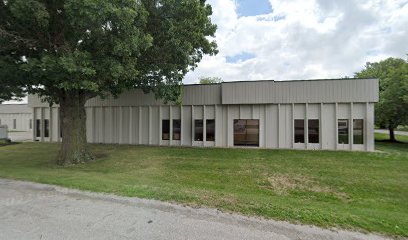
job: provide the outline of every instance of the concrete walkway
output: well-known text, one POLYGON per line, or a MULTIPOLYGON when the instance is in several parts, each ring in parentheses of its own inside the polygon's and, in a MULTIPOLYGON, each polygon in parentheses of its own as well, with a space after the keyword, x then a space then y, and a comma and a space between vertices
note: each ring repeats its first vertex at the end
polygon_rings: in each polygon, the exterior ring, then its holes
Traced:
POLYGON ((156 201, 85 192, 47 185, 10 180, 0 179, 0 239, 158 239, 225 239, 323 239, 386 239, 380 236, 347 231, 331 231, 315 227, 296 225, 284 222, 263 220, 255 218, 249 218, 234 214, 225 214, 213 209, 195 209, 178 205, 156 201))

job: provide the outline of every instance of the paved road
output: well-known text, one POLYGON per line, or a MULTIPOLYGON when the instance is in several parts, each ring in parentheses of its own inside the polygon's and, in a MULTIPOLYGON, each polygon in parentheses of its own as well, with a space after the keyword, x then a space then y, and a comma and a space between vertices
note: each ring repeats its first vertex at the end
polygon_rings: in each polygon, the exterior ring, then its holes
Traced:
POLYGON ((269 239, 385 239, 379 236, 346 231, 331 231, 314 227, 295 225, 284 222, 262 220, 233 214, 227 214, 211 209, 195 209, 158 201, 119 197, 111 195, 84 192, 48 185, 17 181, 0 179, 0 239, 145 239, 204 239, 269 239))
MULTIPOLYGON (((408 131, 394 131, 395 135, 401 135, 408 136, 408 131)), ((383 129, 375 129, 375 132, 380 133, 382 133, 389 134, 389 130, 383 129)))

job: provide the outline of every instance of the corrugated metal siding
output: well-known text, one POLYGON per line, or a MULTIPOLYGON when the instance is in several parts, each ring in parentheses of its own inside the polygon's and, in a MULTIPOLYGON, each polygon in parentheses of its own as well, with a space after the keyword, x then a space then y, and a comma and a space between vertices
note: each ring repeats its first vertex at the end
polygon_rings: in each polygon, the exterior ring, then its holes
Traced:
MULTIPOLYGON (((341 79, 339 80, 317 80, 295 81, 283 81, 279 82, 271 81, 238 82, 204 85, 187 85, 183 87, 183 105, 207 105, 230 104, 273 104, 280 103, 284 104, 291 103, 323 103, 346 102, 378 102, 378 79, 341 79)), ((164 105, 163 101, 155 99, 154 94, 144 94, 142 90, 131 90, 122 94, 117 98, 110 97, 103 99, 97 97, 89 100, 86 104, 87 107, 100 106, 151 106, 164 105)), ((42 102, 35 96, 29 95, 29 106, 34 107, 48 107, 48 104, 42 102)))
POLYGON ((378 79, 341 79, 339 80, 319 80, 297 81, 284 81, 280 82, 270 81, 238 82, 222 83, 222 104, 254 104, 277 103, 312 103, 355 102, 378 102, 378 79))
POLYGON ((10 114, 14 113, 21 114, 26 113, 31 114, 32 112, 32 108, 26 104, 0 104, 0 114, 4 114, 8 113, 10 114))

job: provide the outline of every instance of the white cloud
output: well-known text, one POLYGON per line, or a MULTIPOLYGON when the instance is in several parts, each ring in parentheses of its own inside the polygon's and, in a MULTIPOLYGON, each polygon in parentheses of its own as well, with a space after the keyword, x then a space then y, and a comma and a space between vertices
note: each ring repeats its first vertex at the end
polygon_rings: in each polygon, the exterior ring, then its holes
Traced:
POLYGON ((398 57, 405 58, 408 51, 408 0, 402 0, 291 0, 270 0, 273 9, 272 13, 263 15, 238 18, 236 3, 234 0, 209 0, 214 12, 212 19, 218 26, 216 37, 220 52, 217 56, 210 57, 206 56, 195 71, 188 74, 184 82, 189 83, 196 82, 200 76, 213 76, 220 77, 225 81, 271 79, 279 80, 290 79, 333 78, 342 77, 346 75, 351 76, 362 68, 367 61, 376 61, 389 57, 398 57), (226 62, 226 57, 238 55, 244 53, 253 54, 255 58, 233 63, 226 62))

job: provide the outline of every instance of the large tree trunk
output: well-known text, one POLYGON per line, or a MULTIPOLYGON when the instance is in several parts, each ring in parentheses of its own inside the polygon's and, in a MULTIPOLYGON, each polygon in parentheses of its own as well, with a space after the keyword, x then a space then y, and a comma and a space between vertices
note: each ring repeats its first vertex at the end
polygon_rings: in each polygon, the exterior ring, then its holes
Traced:
POLYGON ((60 100, 60 116, 61 120, 62 142, 61 148, 57 158, 57 164, 62 165, 68 165, 82 163, 91 161, 93 157, 89 151, 87 146, 86 129, 86 120, 85 103, 87 99, 86 95, 78 91, 65 92, 64 96, 60 100))
POLYGON ((390 141, 392 142, 396 142, 395 133, 394 132, 394 128, 393 127, 389 127, 389 133, 390 141))

